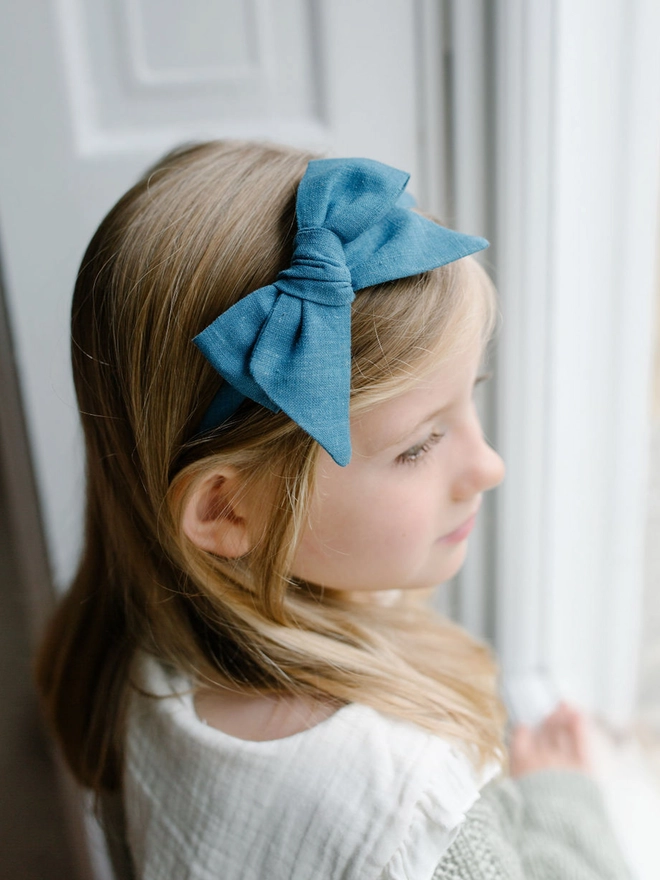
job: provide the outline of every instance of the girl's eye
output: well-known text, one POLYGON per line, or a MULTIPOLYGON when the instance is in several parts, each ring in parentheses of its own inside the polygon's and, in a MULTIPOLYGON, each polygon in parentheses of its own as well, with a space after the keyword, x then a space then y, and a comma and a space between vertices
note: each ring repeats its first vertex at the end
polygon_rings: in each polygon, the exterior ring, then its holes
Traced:
POLYGON ((423 442, 412 447, 397 457, 396 462, 402 464, 415 464, 421 460, 430 450, 434 446, 445 436, 441 433, 433 433, 423 442))

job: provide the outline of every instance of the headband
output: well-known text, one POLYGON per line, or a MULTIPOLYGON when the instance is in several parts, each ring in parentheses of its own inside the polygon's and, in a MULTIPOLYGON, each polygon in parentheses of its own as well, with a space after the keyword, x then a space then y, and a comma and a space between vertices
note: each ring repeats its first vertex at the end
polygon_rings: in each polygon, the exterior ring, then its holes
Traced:
POLYGON ((409 174, 369 159, 319 159, 310 162, 298 188, 296 204, 297 229, 291 266, 279 274, 273 283, 246 295, 215 320, 192 340, 225 381, 205 414, 199 431, 214 429, 228 419, 246 397, 275 412, 283 411, 312 437, 341 465, 348 465, 351 455, 349 416, 351 360, 351 305, 356 291, 376 284, 416 275, 484 249, 488 246, 487 240, 446 229, 409 209, 414 200, 404 191, 409 174))

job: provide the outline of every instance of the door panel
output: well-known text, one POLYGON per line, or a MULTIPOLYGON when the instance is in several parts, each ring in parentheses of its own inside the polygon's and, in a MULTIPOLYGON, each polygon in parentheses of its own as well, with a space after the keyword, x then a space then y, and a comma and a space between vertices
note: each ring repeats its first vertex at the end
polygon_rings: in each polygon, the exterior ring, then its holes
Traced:
POLYGON ((214 137, 251 137, 288 142, 344 155, 367 155, 412 171, 418 184, 416 5, 399 0, 389 2, 336 0, 197 0, 184 4, 161 0, 36 0, 29 4, 4 4, 0 10, 0 107, 6 134, 0 146, 0 228, 5 260, 8 305, 49 548, 57 583, 64 586, 72 575, 79 544, 83 481, 76 411, 68 363, 68 309, 76 270, 85 246, 103 214, 149 163, 178 142, 214 137))

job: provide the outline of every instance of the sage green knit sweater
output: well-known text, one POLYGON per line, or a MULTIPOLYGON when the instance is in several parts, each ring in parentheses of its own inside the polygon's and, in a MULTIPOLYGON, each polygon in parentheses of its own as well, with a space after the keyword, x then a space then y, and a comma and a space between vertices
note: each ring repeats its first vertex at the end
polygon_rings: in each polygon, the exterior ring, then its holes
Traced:
POLYGON ((514 779, 509 778, 493 782, 483 790, 481 798, 470 810, 459 834, 435 871, 433 880, 629 880, 630 874, 614 839, 599 788, 591 778, 579 772, 545 770, 514 779))

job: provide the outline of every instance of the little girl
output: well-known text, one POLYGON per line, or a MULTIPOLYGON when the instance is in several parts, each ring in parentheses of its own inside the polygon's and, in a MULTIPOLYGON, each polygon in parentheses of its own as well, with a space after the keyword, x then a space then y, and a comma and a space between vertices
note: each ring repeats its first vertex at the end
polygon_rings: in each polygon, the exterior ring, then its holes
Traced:
POLYGON ((471 256, 488 242, 449 230, 411 209, 404 172, 365 159, 319 159, 298 150, 236 142, 202 144, 170 153, 118 202, 97 231, 82 262, 72 306, 72 363, 86 443, 87 495, 85 543, 78 573, 48 629, 37 664, 45 709, 75 777, 98 794, 118 877, 172 880, 429 880, 433 878, 622 878, 628 875, 611 838, 595 783, 589 778, 582 717, 562 705, 537 731, 515 728, 508 758, 494 663, 487 648, 429 608, 428 591, 459 571, 483 493, 502 480, 503 463, 483 438, 472 398, 496 309, 492 285, 471 256))

